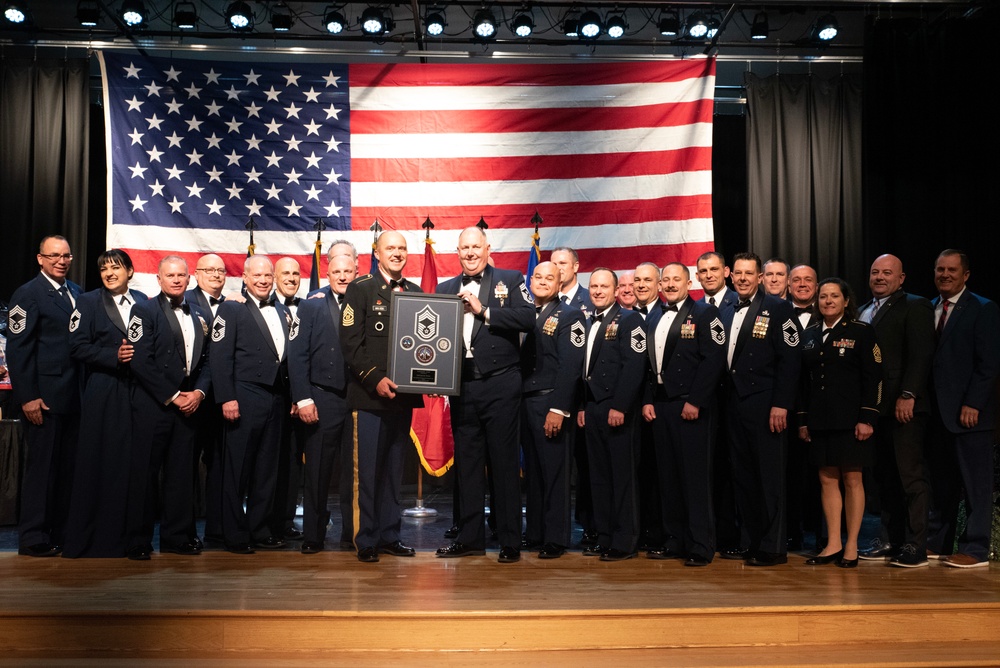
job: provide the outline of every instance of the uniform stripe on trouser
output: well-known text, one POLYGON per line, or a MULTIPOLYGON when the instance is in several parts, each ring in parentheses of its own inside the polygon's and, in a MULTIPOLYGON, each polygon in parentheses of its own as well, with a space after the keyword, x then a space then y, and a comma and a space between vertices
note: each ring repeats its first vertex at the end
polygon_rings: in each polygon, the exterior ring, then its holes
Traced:
POLYGON ((359 468, 358 411, 352 411, 352 515, 353 519, 352 536, 352 540, 357 550, 357 536, 360 523, 359 482, 359 468))

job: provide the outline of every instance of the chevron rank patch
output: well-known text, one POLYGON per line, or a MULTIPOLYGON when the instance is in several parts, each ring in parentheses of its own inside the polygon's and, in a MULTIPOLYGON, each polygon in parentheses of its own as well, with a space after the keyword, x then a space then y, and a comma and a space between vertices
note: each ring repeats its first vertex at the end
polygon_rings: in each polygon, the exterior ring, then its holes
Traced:
POLYGON ((581 321, 575 321, 570 329, 570 342, 574 347, 581 348, 585 346, 586 342, 586 329, 584 323, 581 321))
POLYGON ((522 283, 520 287, 521 293, 525 301, 530 303, 533 301, 530 294, 529 290, 526 284, 522 283))
POLYGON ((291 341, 296 339, 298 335, 300 322, 299 318, 297 317, 293 317, 289 326, 289 335, 288 340, 291 341))
POLYGON ((17 305, 10 309, 8 315, 8 322, 9 332, 13 334, 19 334, 23 332, 27 325, 27 313, 21 306, 17 305))
POLYGON ((73 313, 71 315, 69 323, 69 332, 75 332, 78 328, 80 324, 82 316, 78 309, 74 309, 73 313))
POLYGON ((226 322, 221 316, 216 316, 212 326, 212 342, 218 342, 225 338, 226 322))
POLYGON ((882 363, 882 355, 878 344, 875 344, 873 350, 873 356, 876 362, 880 364, 882 363))
POLYGON ((138 315, 133 315, 130 320, 127 329, 127 337, 129 342, 132 343, 138 342, 143 336, 143 327, 142 320, 138 315))
POLYGON ((724 325, 717 316, 710 324, 710 329, 713 342, 718 345, 725 345, 726 341, 726 334, 724 325))
POLYGON ((352 327, 355 323, 355 314, 353 308, 349 303, 344 308, 342 316, 342 326, 347 327, 352 327))
POLYGON ((791 347, 796 347, 799 343, 799 336, 798 329, 792 319, 788 319, 782 326, 783 337, 785 344, 791 347))
POLYGON ((641 354, 646 353, 646 338, 642 328, 637 326, 630 334, 630 339, 631 347, 634 352, 641 354))

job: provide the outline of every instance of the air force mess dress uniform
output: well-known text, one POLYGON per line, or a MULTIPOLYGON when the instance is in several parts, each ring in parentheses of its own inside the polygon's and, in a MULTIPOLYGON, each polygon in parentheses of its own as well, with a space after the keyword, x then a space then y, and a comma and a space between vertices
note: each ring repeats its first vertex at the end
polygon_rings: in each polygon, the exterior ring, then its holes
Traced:
POLYGON ((132 401, 131 364, 118 361, 118 352, 127 336, 126 326, 132 305, 149 299, 143 293, 133 290, 123 295, 113 295, 103 287, 80 296, 69 324, 71 356, 83 365, 84 384, 79 439, 75 461, 72 498, 63 557, 124 557, 126 552, 126 514, 132 441, 131 407, 132 401))

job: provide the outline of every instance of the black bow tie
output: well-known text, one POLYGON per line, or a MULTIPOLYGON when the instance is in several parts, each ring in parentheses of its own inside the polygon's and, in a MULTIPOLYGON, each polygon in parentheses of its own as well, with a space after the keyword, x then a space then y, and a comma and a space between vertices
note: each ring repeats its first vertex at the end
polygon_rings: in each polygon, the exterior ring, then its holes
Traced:
POLYGON ((219 304, 225 301, 225 297, 215 298, 216 297, 211 297, 209 298, 210 306, 214 306, 219 304))
POLYGON ((275 299, 273 295, 265 299, 259 300, 259 307, 262 308, 270 306, 273 307, 275 303, 275 299))
POLYGON ((478 275, 471 276, 467 275, 463 275, 462 280, 462 286, 466 285, 471 282, 476 282, 474 283, 480 284, 482 279, 482 274, 476 274, 478 275))
POLYGON ((297 306, 300 300, 298 297, 285 297, 284 302, 285 306, 297 306))
POLYGON ((662 308, 664 313, 665 312, 678 312, 678 308, 677 305, 670 305, 664 304, 662 308))
POLYGON ((736 310, 737 312, 744 308, 748 307, 750 305, 751 301, 751 300, 747 299, 749 300, 740 300, 736 306, 736 310))
POLYGON ((647 304, 636 308, 635 310, 640 313, 646 315, 649 313, 647 304))
POLYGON ((591 321, 594 322, 600 322, 603 320, 604 314, 600 314, 594 313, 596 314, 591 315, 591 321))
POLYGON ((170 300, 171 308, 175 310, 180 309, 186 314, 190 314, 190 308, 189 304, 185 301, 179 301, 170 300))
POLYGON ((390 290, 395 290, 398 286, 399 290, 404 290, 404 283, 405 279, 400 279, 396 280, 390 280, 388 284, 390 290))
POLYGON ((809 314, 811 315, 811 307, 799 307, 795 306, 794 309, 796 315, 809 314))

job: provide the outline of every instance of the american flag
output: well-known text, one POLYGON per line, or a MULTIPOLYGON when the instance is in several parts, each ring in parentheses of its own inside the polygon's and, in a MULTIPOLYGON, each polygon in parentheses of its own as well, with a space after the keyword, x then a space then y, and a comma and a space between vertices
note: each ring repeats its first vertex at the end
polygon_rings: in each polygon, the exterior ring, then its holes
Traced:
POLYGON ((447 277, 460 271, 454 250, 461 229, 486 219, 495 265, 522 269, 532 245, 533 216, 541 215, 546 249, 569 245, 579 251, 583 277, 594 267, 633 268, 639 261, 694 263, 697 256, 713 247, 711 200, 711 153, 715 59, 670 62, 559 64, 340 64, 147 58, 137 53, 102 52, 109 168, 108 245, 127 249, 137 266, 137 287, 155 292, 156 263, 166 252, 178 253, 193 263, 201 253, 216 252, 225 259, 232 289, 238 285, 248 240, 246 223, 254 218, 256 254, 297 257, 307 278, 318 219, 326 221, 325 241, 347 236, 358 247, 362 273, 367 270, 372 223, 405 233, 412 254, 405 273, 414 279, 422 274, 422 222, 429 217, 434 221, 439 274, 447 277))

